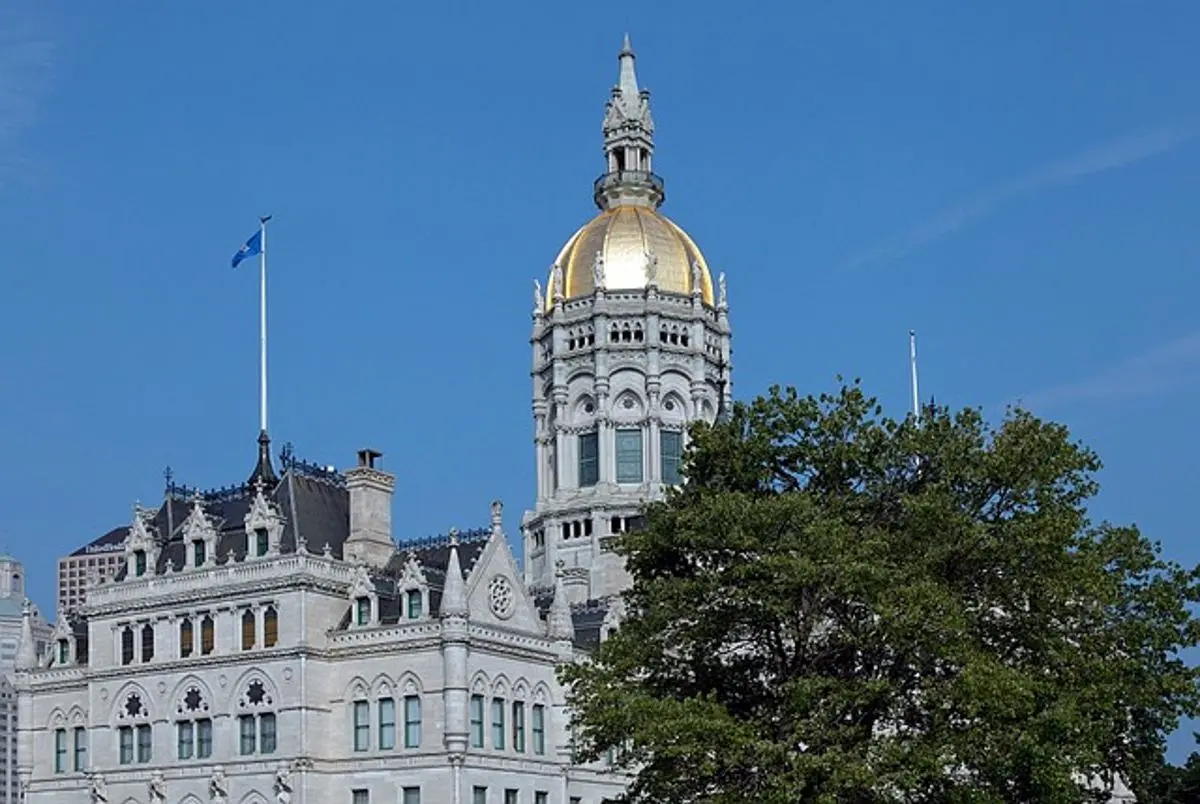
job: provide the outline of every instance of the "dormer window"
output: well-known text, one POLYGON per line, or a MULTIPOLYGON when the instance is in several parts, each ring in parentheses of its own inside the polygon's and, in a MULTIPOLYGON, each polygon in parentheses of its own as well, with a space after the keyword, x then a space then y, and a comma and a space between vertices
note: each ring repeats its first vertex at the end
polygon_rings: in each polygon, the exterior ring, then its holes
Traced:
POLYGON ((260 557, 267 555, 269 544, 268 532, 266 528, 257 528, 254 532, 254 555, 260 557))
POLYGON ((407 618, 411 620, 419 619, 422 615, 422 595, 420 590, 411 590, 406 593, 406 602, 407 618))
POLYGON ((141 577, 145 575, 147 568, 147 558, 145 550, 138 550, 134 552, 135 577, 141 577))
POLYGON ((371 615, 371 602, 369 597, 364 596, 355 599, 355 621, 357 625, 362 626, 370 625, 371 615))
POLYGON ((198 568, 203 566, 206 563, 207 557, 206 543, 202 540, 193 541, 193 565, 198 568))

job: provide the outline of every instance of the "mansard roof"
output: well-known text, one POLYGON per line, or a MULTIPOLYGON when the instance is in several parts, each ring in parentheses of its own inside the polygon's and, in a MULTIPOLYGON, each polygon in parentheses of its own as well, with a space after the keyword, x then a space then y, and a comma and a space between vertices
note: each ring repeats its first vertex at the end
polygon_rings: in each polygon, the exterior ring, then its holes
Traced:
MULTIPOLYGON (((283 553, 295 553, 298 540, 303 540, 309 552, 322 553, 327 543, 333 557, 341 559, 343 546, 349 534, 349 498, 342 475, 296 461, 286 465, 284 475, 273 488, 264 489, 265 497, 278 508, 285 521, 279 549, 283 553)), ((181 529, 197 497, 219 532, 216 553, 217 564, 224 564, 233 557, 245 558, 246 546, 244 521, 258 490, 244 484, 206 492, 191 492, 191 499, 185 498, 186 489, 170 487, 166 498, 150 521, 160 544, 156 573, 165 573, 168 561, 177 569, 185 566, 186 558, 181 529)), ((121 567, 115 574, 115 580, 123 579, 126 569, 121 567)), ((123 528, 122 540, 129 529, 123 528)))
MULTIPOLYGON (((429 615, 436 617, 440 612, 440 605, 450 554, 450 538, 447 534, 429 538, 400 543, 388 564, 373 580, 379 599, 379 616, 381 625, 394 625, 402 619, 400 586, 410 554, 414 557, 421 568, 429 587, 429 615)), ((460 565, 465 580, 483 552, 491 535, 491 529, 481 528, 458 533, 458 550, 460 565)), ((348 609, 337 630, 349 629, 351 615, 348 609)))

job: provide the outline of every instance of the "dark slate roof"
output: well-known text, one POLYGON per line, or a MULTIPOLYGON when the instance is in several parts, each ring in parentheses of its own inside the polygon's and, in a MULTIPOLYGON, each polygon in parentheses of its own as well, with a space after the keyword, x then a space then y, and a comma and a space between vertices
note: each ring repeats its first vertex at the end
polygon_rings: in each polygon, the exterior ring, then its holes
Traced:
MULTIPOLYGON (((334 557, 341 558, 342 548, 349 533, 349 501, 343 478, 338 474, 322 470, 314 472, 297 463, 287 467, 283 477, 272 488, 264 488, 266 495, 279 509, 285 521, 279 550, 284 553, 295 552, 298 537, 303 539, 309 552, 321 553, 327 543, 334 557)), ((246 549, 244 519, 257 492, 256 488, 242 485, 199 494, 204 510, 212 519, 219 532, 216 554, 217 564, 227 563, 232 557, 244 558, 246 549)), ((163 574, 169 561, 177 570, 186 564, 181 528, 195 503, 177 494, 168 496, 150 520, 161 546, 156 567, 156 573, 163 574)), ((125 569, 121 568, 114 576, 118 580, 124 577, 125 569)))
MULTIPOLYGON (((601 627, 609 609, 609 601, 605 599, 592 599, 583 603, 571 605, 572 621, 575 633, 575 647, 589 652, 600 644, 601 627)), ((534 603, 544 621, 547 616, 555 595, 555 591, 553 587, 534 590, 534 603)))
MULTIPOLYGON (((380 607, 380 624, 387 625, 398 623, 401 615, 401 602, 397 587, 404 574, 404 569, 410 554, 415 557, 429 585, 429 614, 436 617, 440 610, 440 604, 445 583, 450 553, 451 537, 444 535, 430 538, 399 543, 397 551, 380 575, 374 579, 380 607)), ((481 528, 458 533, 458 551, 460 567, 465 580, 481 555, 491 535, 490 529, 481 528)), ((349 621, 348 615, 342 627, 348 627, 349 621)))

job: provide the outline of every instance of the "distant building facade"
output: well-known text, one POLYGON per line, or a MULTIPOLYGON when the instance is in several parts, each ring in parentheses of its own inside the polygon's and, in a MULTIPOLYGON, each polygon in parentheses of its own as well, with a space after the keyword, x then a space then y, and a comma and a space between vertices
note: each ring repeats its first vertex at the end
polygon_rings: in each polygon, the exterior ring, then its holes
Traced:
POLYGON ((123 544, 129 530, 128 525, 112 530, 70 554, 58 560, 57 589, 56 605, 58 615, 70 614, 80 608, 86 601, 88 588, 111 578, 123 565, 123 544))

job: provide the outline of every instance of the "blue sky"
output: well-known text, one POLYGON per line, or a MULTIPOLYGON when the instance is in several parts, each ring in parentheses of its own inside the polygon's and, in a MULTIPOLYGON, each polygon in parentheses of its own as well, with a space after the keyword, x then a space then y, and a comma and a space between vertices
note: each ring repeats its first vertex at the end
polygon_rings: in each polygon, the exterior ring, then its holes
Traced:
POLYGON ((1200 181, 1200 112, 1193 57, 1200 6, 1179 0, 1149 5, 1089 2, 760 4, 649 3, 614 11, 601 4, 70 3, 64 0, 12 0, 0 7, 0 309, 0 438, 8 468, 0 492, 0 543, 26 561, 37 602, 53 607, 54 559, 129 518, 133 501, 157 502, 167 464, 181 481, 208 487, 240 480, 252 469, 257 421, 257 278, 253 267, 231 272, 228 260, 262 213, 271 213, 271 432, 305 458, 346 467, 359 446, 379 447, 399 480, 394 521, 401 538, 486 523, 490 499, 503 498, 511 533, 534 487, 528 377, 531 285, 574 229, 591 216, 590 182, 602 170, 599 129, 623 31, 630 31, 658 124, 656 168, 668 181, 667 213, 693 235, 716 270, 727 272, 735 343, 735 395, 746 398, 779 381, 813 391, 833 389, 835 375, 858 376, 899 416, 907 403, 907 329, 919 330, 922 391, 951 406, 982 405, 993 413, 1015 399, 1068 424, 1106 460, 1096 516, 1138 524, 1180 562, 1200 562, 1191 506, 1199 468, 1193 413, 1200 402, 1200 181))

